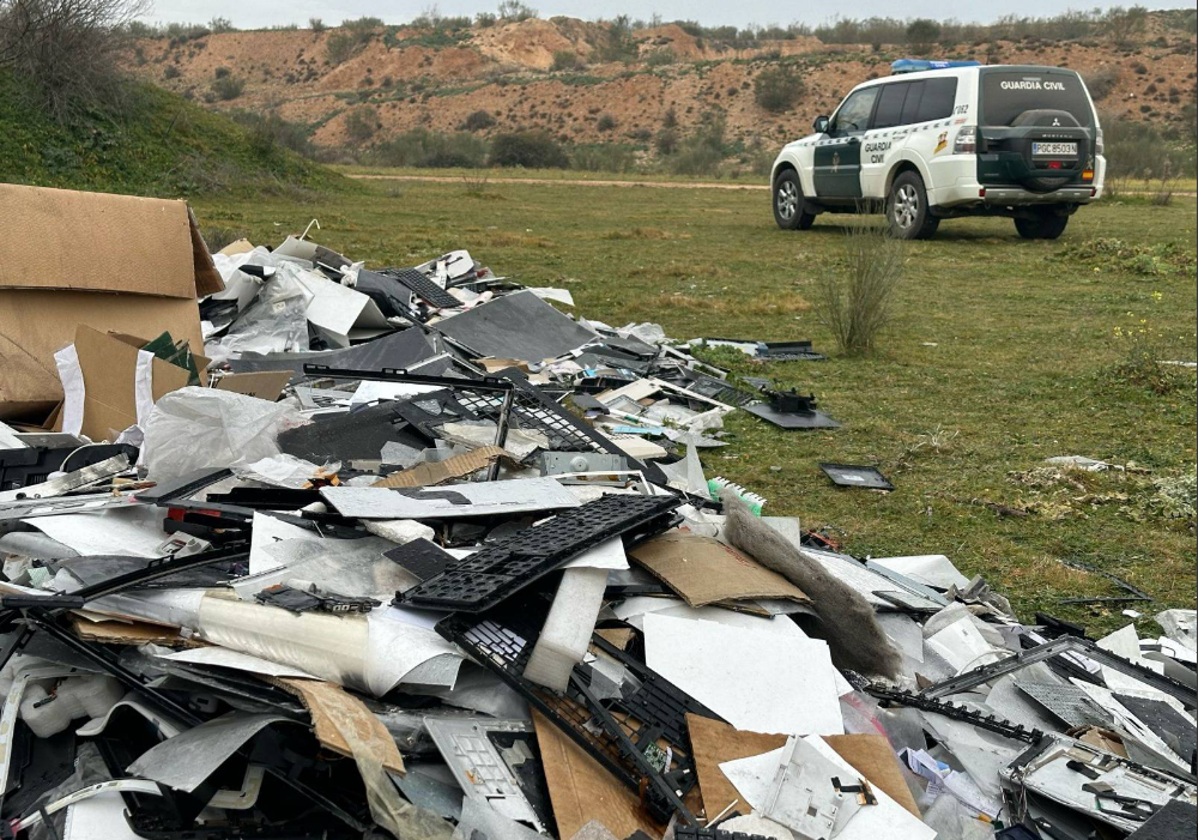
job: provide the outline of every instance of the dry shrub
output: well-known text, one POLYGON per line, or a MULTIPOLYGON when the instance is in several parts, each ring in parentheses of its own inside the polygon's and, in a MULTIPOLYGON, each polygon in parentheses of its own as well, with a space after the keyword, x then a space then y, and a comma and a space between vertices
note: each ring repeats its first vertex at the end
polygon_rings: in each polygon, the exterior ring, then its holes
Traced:
POLYGON ((122 105, 126 88, 117 59, 126 42, 128 24, 148 9, 146 0, 0 0, 0 68, 10 69, 18 79, 28 80, 31 90, 41 101, 37 104, 58 121, 66 121, 74 112, 99 106, 112 108, 122 105))
POLYGON ((826 270, 818 275, 813 285, 813 306, 816 317, 832 334, 842 353, 855 355, 871 352, 875 347, 879 333, 891 320, 895 293, 902 276, 905 256, 905 241, 890 237, 884 225, 873 220, 845 229, 843 264, 836 269, 826 270))

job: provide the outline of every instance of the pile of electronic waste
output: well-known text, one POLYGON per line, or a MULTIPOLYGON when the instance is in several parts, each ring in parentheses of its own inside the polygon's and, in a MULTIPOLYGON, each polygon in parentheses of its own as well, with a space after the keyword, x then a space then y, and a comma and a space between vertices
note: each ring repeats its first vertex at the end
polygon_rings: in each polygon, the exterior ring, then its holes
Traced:
MULTIPOLYGON (((721 445, 722 418, 743 409, 784 428, 835 428, 810 397, 730 380, 648 323, 617 328, 563 314, 567 291, 521 287, 457 252, 420 266, 373 270, 301 237, 271 249, 239 243, 213 258, 224 289, 200 300, 205 355, 166 335, 153 342, 92 330, 58 355, 64 399, 57 431, 0 426, 1 692, 0 836, 38 838, 488 838, 870 840, 1193 838, 1195 821, 1195 611, 1161 611, 1159 636, 1140 639, 1133 624, 1100 640, 1046 615, 1022 624, 1002 596, 940 555, 859 560, 743 488, 704 473, 700 452, 721 445)), ((712 339, 758 359, 819 359, 808 345, 712 339)), ((827 464, 829 476, 885 490, 845 465, 827 464)))

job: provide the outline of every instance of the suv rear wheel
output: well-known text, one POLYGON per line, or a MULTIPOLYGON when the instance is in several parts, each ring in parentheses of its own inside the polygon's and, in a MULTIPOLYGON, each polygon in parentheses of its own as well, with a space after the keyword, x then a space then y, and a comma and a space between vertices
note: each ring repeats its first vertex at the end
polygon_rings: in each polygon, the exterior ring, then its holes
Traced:
POLYGON ((903 239, 925 239, 933 236, 939 225, 939 219, 930 214, 924 182, 917 172, 908 171, 900 174, 893 182, 886 204, 886 214, 889 227, 892 236, 903 239))
POLYGON ((812 227, 816 214, 807 211, 800 182, 796 170, 787 169, 779 174, 773 185, 773 211, 777 225, 784 230, 806 230, 812 227))
POLYGON ((1043 239, 1054 240, 1060 237, 1068 224, 1069 216, 1056 214, 1049 211, 1036 211, 1032 216, 1013 219, 1019 235, 1025 239, 1043 239))

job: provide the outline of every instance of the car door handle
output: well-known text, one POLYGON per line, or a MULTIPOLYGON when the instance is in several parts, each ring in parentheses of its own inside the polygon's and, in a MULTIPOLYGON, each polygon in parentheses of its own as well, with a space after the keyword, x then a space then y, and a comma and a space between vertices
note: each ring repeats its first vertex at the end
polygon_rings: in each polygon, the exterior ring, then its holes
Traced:
POLYGON ((859 137, 854 136, 847 138, 848 145, 856 145, 861 142, 859 137))

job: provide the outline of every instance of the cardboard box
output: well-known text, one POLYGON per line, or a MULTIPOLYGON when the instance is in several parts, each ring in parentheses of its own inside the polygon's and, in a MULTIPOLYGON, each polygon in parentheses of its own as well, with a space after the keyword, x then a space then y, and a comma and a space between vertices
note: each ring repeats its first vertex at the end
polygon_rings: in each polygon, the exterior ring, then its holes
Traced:
POLYGON ((186 202, 0 184, 0 419, 23 419, 41 423, 63 396, 52 354, 73 341, 78 327, 85 324, 97 331, 154 336, 168 330, 176 339, 187 339, 195 353, 203 350, 197 299, 224 288, 186 202))

